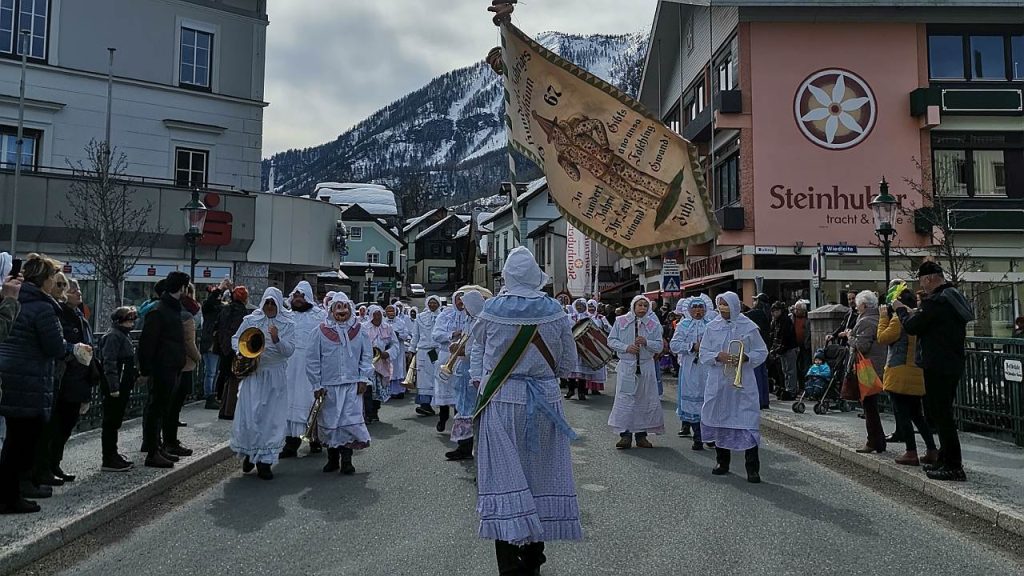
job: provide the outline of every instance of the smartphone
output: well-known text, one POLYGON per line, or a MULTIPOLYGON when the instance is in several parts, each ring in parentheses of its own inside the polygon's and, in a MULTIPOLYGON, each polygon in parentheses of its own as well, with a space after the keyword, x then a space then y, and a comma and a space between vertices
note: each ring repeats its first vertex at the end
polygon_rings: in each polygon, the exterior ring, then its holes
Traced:
POLYGON ((22 260, 17 258, 12 260, 12 266, 9 278, 16 278, 20 273, 22 265, 22 260))

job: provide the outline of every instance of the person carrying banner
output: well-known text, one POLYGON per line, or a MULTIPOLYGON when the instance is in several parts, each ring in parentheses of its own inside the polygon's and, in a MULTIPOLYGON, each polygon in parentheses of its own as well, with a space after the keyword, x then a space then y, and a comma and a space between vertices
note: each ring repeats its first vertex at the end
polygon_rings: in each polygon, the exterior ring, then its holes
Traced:
POLYGON ((344 292, 336 292, 328 303, 329 315, 315 332, 306 357, 307 375, 315 395, 322 403, 317 418, 318 433, 322 443, 328 447, 328 463, 322 468, 325 473, 339 471, 347 476, 355 473, 352 461, 353 450, 367 448, 371 440, 365 421, 362 396, 369 387, 374 371, 372 361, 373 353, 369 334, 353 313, 353 304, 344 292))
POLYGON ((628 314, 617 318, 608 338, 608 345, 617 352, 619 359, 617 371, 618 378, 614 403, 607 423, 621 436, 615 446, 619 449, 630 449, 635 435, 637 448, 653 448, 646 435, 664 433, 664 418, 657 385, 655 355, 663 349, 662 328, 651 308, 651 302, 641 295, 633 298, 628 314))
POLYGON ((699 298, 690 298, 685 301, 687 317, 678 324, 670 344, 670 350, 678 355, 679 369, 677 400, 677 414, 681 422, 681 437, 683 428, 691 427, 693 436, 692 450, 704 450, 700 426, 700 414, 704 403, 705 395, 704 391, 707 379, 707 367, 698 361, 702 341, 708 323, 705 317, 705 302, 699 298))
MULTIPOLYGON (((306 281, 300 281, 291 293, 289 303, 295 325, 295 352, 287 359, 288 431, 285 441, 285 449, 280 453, 281 458, 295 457, 302 442, 301 436, 306 432, 308 416, 314 400, 306 372, 306 352, 317 328, 326 319, 326 312, 317 306, 311 285, 306 281)), ((320 453, 322 449, 318 442, 310 442, 310 453, 320 453)))
POLYGON ((716 296, 719 316, 707 325, 700 347, 699 362, 707 367, 708 373, 704 404, 701 413, 701 433, 703 441, 715 443, 717 464, 712 472, 715 476, 729 473, 732 450, 745 451, 745 462, 748 482, 759 483, 760 407, 754 369, 766 360, 768 351, 756 324, 741 313, 740 298, 732 291, 716 296), (724 369, 729 365, 738 368, 740 375, 740 387, 736 387, 736 380, 724 369), (742 367, 736 367, 737 359, 733 356, 739 349, 737 342, 742 342, 742 367))
POLYGON ((479 537, 494 540, 499 574, 537 574, 544 560, 545 541, 582 539, 583 535, 569 446, 576 435, 564 418, 557 379, 571 371, 578 361, 570 324, 560 304, 542 291, 549 278, 540 270, 532 253, 523 246, 510 251, 503 268, 504 287, 501 293, 485 303, 474 336, 483 352, 480 397, 476 412, 480 419, 477 450, 479 537))
POLYGON ((452 379, 440 378, 440 371, 447 368, 447 364, 452 355, 456 352, 468 334, 469 319, 463 301, 463 292, 457 290, 452 297, 453 306, 444 309, 438 316, 432 334, 433 342, 438 346, 439 356, 437 366, 438 373, 435 378, 434 387, 434 394, 432 405, 438 407, 439 419, 436 428, 438 432, 443 432, 450 417, 451 408, 456 402, 452 379))
POLYGON ((435 295, 427 296, 425 308, 417 315, 412 345, 416 352, 416 387, 417 391, 416 402, 417 406, 416 413, 422 416, 432 416, 437 414, 431 405, 433 399, 436 373, 439 356, 437 344, 433 341, 432 334, 441 306, 440 298, 435 295))
POLYGON ((244 377, 240 383, 230 444, 231 449, 243 458, 242 473, 250 473, 255 466, 259 478, 269 480, 274 477, 270 467, 276 463, 284 446, 288 428, 288 405, 287 360, 295 351, 295 323, 290 312, 284 308, 284 300, 281 291, 273 286, 265 290, 259 307, 245 317, 232 339, 232 348, 238 353, 241 335, 249 328, 258 328, 263 334, 264 345, 256 369, 244 377))

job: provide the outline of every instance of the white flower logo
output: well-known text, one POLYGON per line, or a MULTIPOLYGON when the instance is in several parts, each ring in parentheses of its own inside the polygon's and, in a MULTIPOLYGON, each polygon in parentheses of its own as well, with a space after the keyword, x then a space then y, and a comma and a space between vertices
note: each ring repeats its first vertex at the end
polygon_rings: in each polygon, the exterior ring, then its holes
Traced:
POLYGON ((795 103, 795 116, 802 133, 815 144, 831 150, 847 149, 857 145, 867 137, 873 127, 876 117, 876 108, 873 93, 865 81, 849 71, 838 69, 826 69, 813 74, 804 81, 797 92, 795 103))

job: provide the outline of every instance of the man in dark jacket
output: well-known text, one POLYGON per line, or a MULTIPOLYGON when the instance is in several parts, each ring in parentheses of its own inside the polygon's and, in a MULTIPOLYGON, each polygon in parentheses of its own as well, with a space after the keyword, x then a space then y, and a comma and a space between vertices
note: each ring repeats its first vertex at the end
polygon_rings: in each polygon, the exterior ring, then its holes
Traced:
POLYGON ((189 275, 181 272, 171 272, 163 282, 164 292, 159 302, 146 317, 138 346, 138 363, 141 380, 149 383, 148 396, 144 414, 142 451, 147 453, 145 466, 170 469, 177 457, 167 453, 161 444, 160 435, 164 419, 169 412, 171 394, 185 364, 185 340, 180 299, 190 280, 189 275))
POLYGON ((770 328, 771 336, 769 347, 770 353, 776 356, 781 362, 784 380, 783 389, 777 393, 778 400, 792 400, 799 392, 799 378, 797 370, 797 366, 799 347, 796 341, 794 326, 788 314, 787 305, 780 301, 773 304, 771 308, 772 319, 770 328))
POLYGON ((925 387, 924 405, 929 420, 938 430, 940 446, 938 462, 925 468, 929 478, 948 481, 965 481, 966 477, 963 467, 961 449, 952 408, 965 363, 966 324, 975 319, 972 306, 960 292, 945 280, 942 268, 936 262, 926 261, 919 268, 918 279, 922 289, 928 294, 917 311, 912 311, 898 300, 892 304, 899 317, 906 333, 919 337, 921 349, 921 365, 924 371, 925 387))
POLYGON ((204 380, 205 409, 219 410, 218 392, 216 388, 220 359, 219 346, 215 346, 216 327, 220 311, 224 306, 222 299, 224 292, 231 289, 232 285, 230 279, 224 278, 217 287, 210 290, 208 295, 202 305, 202 325, 199 342, 199 350, 203 357, 204 380))
POLYGON ((848 335, 856 324, 858 316, 855 300, 857 292, 853 290, 847 291, 847 304, 849 311, 840 326, 831 334, 826 339, 826 343, 834 343, 840 346, 844 347, 848 346, 848 335))
POLYGON ((232 419, 234 414, 234 407, 237 396, 237 386, 228 386, 232 376, 231 369, 235 354, 231 341, 245 317, 249 312, 247 305, 248 299, 248 292, 245 286, 237 286, 231 292, 231 302, 219 312, 214 338, 214 344, 220 355, 220 364, 221 368, 219 372, 217 386, 221 394, 221 409, 218 418, 225 419, 232 419))
MULTIPOLYGON (((755 295, 752 309, 744 314, 757 325, 762 339, 766 342, 770 342, 771 316, 769 304, 769 297, 763 293, 755 295)), ((767 362, 761 364, 754 369, 755 378, 758 386, 760 409, 767 409, 770 405, 767 362)))

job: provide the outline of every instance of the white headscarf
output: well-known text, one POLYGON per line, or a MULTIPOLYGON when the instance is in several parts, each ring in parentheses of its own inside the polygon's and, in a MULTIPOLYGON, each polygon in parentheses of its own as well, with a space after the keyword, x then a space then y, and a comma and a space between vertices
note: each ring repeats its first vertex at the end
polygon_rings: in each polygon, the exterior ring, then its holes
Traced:
POLYGON ((468 315, 473 318, 478 317, 483 310, 485 300, 485 296, 480 292, 475 290, 471 290, 463 293, 463 304, 468 315))
POLYGON ((586 306, 587 302, 584 298, 577 298, 572 304, 570 310, 570 316, 574 322, 588 315, 586 306), (581 313, 577 308, 577 304, 583 304, 583 310, 581 313))
POLYGON ((276 304, 278 312, 276 317, 272 319, 275 322, 292 322, 292 313, 284 307, 284 300, 282 292, 277 287, 268 287, 265 291, 259 305, 250 315, 255 319, 259 321, 267 317, 263 311, 263 306, 268 300, 272 300, 276 304))
POLYGON ((421 312, 426 313, 432 313, 428 305, 431 300, 437 302, 438 306, 438 311, 442 310, 442 304, 439 297, 435 295, 431 295, 426 298, 424 307, 421 312))
POLYGON ((737 294, 733 292, 726 292, 716 296, 716 302, 721 300, 728 304, 730 311, 730 318, 726 319, 719 314, 713 322, 720 323, 757 328, 756 324, 745 315, 742 312, 740 300, 737 294))
POLYGON ((504 285, 502 292, 504 294, 529 298, 541 298, 547 296, 542 290, 549 280, 549 276, 540 269, 532 252, 521 245, 510 252, 503 267, 502 274, 504 285))
POLYGON ((308 281, 303 280, 298 283, 288 295, 287 303, 289 308, 291 307, 291 298, 296 292, 300 292, 303 294, 305 301, 311 305, 315 305, 316 303, 315 297, 311 286, 308 281))
POLYGON ((376 304, 370 306, 367 310, 367 322, 372 322, 373 315, 378 312, 382 315, 382 325, 386 319, 383 308, 376 304))
POLYGON ((599 303, 595 299, 591 299, 587 301, 587 312, 586 310, 587 315, 593 318, 600 316, 599 311, 599 303), (594 311, 592 314, 589 310, 592 305, 594 307, 594 311))
POLYGON ((332 299, 337 293, 333 291, 328 291, 322 303, 324 309, 329 311, 330 303, 332 299))
POLYGON ((357 320, 352 302, 344 292, 333 292, 327 303, 327 308, 328 314, 325 324, 332 327, 348 328, 355 324, 357 320), (333 306, 338 303, 346 303, 350 311, 349 319, 344 323, 340 323, 335 320, 333 314, 333 306))
POLYGON ((651 301, 646 297, 642 295, 638 295, 633 298, 631 302, 628 310, 624 317, 623 326, 627 326, 634 322, 638 322, 648 328, 652 325, 658 324, 657 316, 654 314, 651 301), (648 311, 644 316, 638 319, 634 311, 635 304, 641 300, 646 301, 648 305, 648 311))

